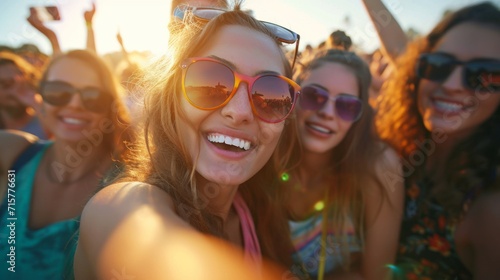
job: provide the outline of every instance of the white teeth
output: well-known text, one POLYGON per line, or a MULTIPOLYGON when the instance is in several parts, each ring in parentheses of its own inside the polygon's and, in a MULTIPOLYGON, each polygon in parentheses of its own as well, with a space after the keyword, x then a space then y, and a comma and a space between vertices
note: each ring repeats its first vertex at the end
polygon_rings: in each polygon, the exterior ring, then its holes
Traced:
POLYGON ((332 133, 332 131, 320 126, 315 125, 311 124, 309 124, 309 128, 310 126, 311 128, 320 132, 328 134, 332 133))
POLYGON ((434 102, 435 106, 443 110, 450 111, 459 111, 464 109, 463 105, 462 105, 455 103, 442 101, 436 100, 434 102))
POLYGON ((70 124, 83 124, 86 122, 81 120, 80 119, 70 118, 69 118, 63 118, 63 121, 70 124))
POLYGON ((249 150, 251 146, 251 142, 242 139, 236 138, 232 138, 228 136, 224 136, 219 134, 209 134, 207 138, 210 142, 217 143, 224 143, 224 144, 233 146, 238 147, 245 150, 249 150))

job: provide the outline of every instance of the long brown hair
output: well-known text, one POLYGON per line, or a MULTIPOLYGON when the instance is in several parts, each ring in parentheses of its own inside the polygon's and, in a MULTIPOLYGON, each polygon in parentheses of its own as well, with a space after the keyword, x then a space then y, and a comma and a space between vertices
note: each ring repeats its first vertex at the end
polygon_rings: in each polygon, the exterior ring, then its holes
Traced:
MULTIPOLYGON (((301 61, 294 76, 296 80, 300 85, 310 72, 328 63, 337 63, 347 67, 356 78, 359 90, 359 97, 362 101, 363 111, 360 119, 353 124, 342 141, 334 148, 329 165, 332 178, 335 178, 335 182, 329 191, 329 200, 327 206, 333 215, 333 223, 329 226, 341 234, 345 234, 346 217, 350 217, 356 230, 356 234, 359 240, 363 243, 363 234, 365 226, 364 215, 364 194, 363 190, 368 180, 373 179, 378 182, 379 192, 384 193, 383 187, 377 178, 374 164, 381 155, 384 147, 376 136, 374 129, 374 113, 368 102, 369 98, 368 92, 371 81, 371 75, 367 65, 356 53, 335 49, 321 51, 307 61, 301 61)), ((347 242, 342 242, 340 249, 345 260, 344 267, 349 266, 349 248, 347 242)), ((296 155, 302 153, 300 145, 296 145, 295 149, 296 155)), ((338 236, 344 240, 346 236, 338 236)))
MULTIPOLYGON (((134 180, 143 181, 160 188, 168 193, 173 199, 176 210, 180 217, 199 231, 220 237, 224 236, 221 219, 204 205, 208 195, 203 194, 194 176, 196 167, 179 132, 182 128, 180 120, 188 118, 180 107, 180 102, 183 97, 181 86, 182 71, 180 67, 182 60, 193 55, 209 41, 225 25, 240 25, 259 31, 273 38, 270 32, 259 22, 239 9, 237 4, 234 10, 223 13, 207 23, 177 21, 170 27, 176 29, 171 35, 169 55, 155 64, 146 78, 145 83, 144 131, 143 142, 134 147, 135 157, 127 173, 119 180, 134 180)), ((295 127, 293 118, 289 118, 286 122, 274 155, 257 174, 239 187, 240 191, 252 214, 264 257, 287 266, 291 264, 291 255, 293 247, 289 238, 288 226, 280 200, 278 184, 279 166, 283 166, 291 153, 290 147, 294 139, 295 127)), ((290 64, 282 53, 283 63, 287 76, 291 77, 290 64)), ((276 42, 278 48, 280 43, 276 42)))
MULTIPOLYGON (((409 45, 406 52, 398 60, 397 70, 390 79, 378 101, 377 128, 381 138, 388 142, 403 158, 407 164, 403 164, 403 175, 411 181, 424 180, 427 176, 424 169, 427 156, 420 150, 419 143, 434 141, 430 132, 425 128, 422 117, 417 109, 417 97, 419 80, 416 76, 415 69, 418 56, 422 53, 431 52, 439 41, 449 30, 463 23, 474 23, 487 28, 494 28, 500 32, 500 9, 489 3, 482 3, 464 8, 453 13, 444 18, 427 36, 409 45), (417 161, 412 159, 416 154, 424 158, 417 161)), ((432 194, 450 212, 456 216, 461 212, 464 196, 478 186, 488 186, 495 178, 494 171, 495 167, 499 162, 498 155, 500 139, 500 108, 497 109, 490 118, 480 125, 475 132, 456 146, 453 152, 445 161, 445 170, 446 178, 440 178, 432 194)))

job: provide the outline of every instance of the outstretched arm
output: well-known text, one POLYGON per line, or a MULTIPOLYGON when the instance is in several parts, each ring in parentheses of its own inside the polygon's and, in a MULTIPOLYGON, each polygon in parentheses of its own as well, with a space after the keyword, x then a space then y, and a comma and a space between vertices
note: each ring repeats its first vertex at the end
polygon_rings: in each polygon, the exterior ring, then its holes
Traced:
POLYGON ((74 262, 75 279, 223 279, 280 279, 275 271, 263 270, 263 278, 259 278, 259 272, 244 264, 241 252, 231 245, 219 239, 201 234, 185 222, 175 213, 173 203, 167 193, 156 187, 138 182, 111 185, 98 192, 88 203, 82 213, 79 239, 74 262))
POLYGON ((401 53, 405 50, 408 40, 403 29, 381 0, 362 0, 364 6, 378 34, 383 50, 388 56, 393 63, 401 53))
POLYGON ((84 17, 86 25, 87 31, 87 43, 86 47, 87 49, 92 51, 95 53, 97 52, 96 49, 94 32, 93 27, 93 19, 96 9, 94 1, 92 4, 92 9, 84 12, 84 17))
POLYGON ((53 56, 55 56, 61 53, 61 51, 59 43, 57 36, 54 31, 45 26, 41 20, 40 19, 37 12, 34 8, 30 8, 30 14, 27 20, 31 25, 39 31, 46 37, 48 38, 51 44, 53 52, 53 56))

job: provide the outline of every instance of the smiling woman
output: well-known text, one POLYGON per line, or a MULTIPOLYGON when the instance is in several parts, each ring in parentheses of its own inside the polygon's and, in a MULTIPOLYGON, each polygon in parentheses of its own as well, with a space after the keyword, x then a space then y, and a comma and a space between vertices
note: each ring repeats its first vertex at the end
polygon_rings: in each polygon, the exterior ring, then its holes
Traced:
MULTIPOLYGON (((114 184, 103 189, 87 205, 82 218, 79 246, 75 256, 76 279, 113 278, 113 272, 125 268, 129 275, 147 279, 163 279, 174 276, 183 280, 186 272, 203 275, 202 279, 223 279, 259 278, 258 274, 264 257, 284 266, 291 265, 290 252, 294 250, 288 237, 287 225, 280 203, 277 185, 280 164, 288 158, 294 127, 292 119, 287 119, 297 99, 299 87, 290 79, 291 68, 282 51, 280 39, 268 27, 242 11, 238 5, 231 11, 203 9, 214 16, 200 20, 195 8, 183 9, 183 16, 172 22, 171 55, 160 63, 147 82, 150 86, 145 97, 144 139, 134 149, 136 157, 130 161, 129 169, 114 184), (173 244, 187 256, 195 254, 200 258, 186 260, 179 258, 173 244), (220 252, 227 252, 224 263, 212 266, 220 252), (194 241, 205 245, 206 251, 192 245, 194 241), (241 251, 225 250, 226 246, 245 250, 241 251), (159 261, 151 261, 150 255, 160 256, 159 261), (231 271, 227 267, 235 267, 240 270, 231 271)), ((275 24, 277 29, 292 32, 275 24)))

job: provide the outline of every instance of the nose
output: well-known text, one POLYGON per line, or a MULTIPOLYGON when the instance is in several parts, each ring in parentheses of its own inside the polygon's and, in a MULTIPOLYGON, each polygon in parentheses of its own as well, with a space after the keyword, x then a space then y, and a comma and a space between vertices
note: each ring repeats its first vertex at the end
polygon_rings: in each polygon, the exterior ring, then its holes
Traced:
POLYGON ((221 113, 223 117, 231 119, 234 123, 251 122, 254 118, 252 107, 249 99, 248 86, 245 84, 241 83, 238 87, 234 95, 225 106, 221 109, 221 113))
POLYGON ((322 108, 317 111, 317 114, 323 118, 329 119, 333 119, 335 114, 335 103, 333 99, 331 98, 329 98, 326 102, 322 108))
POLYGON ((465 90, 462 80, 462 78, 463 66, 456 66, 442 84, 442 86, 446 91, 451 93, 455 92, 459 92, 465 90))
POLYGON ((70 100, 68 104, 65 106, 68 107, 82 109, 86 108, 85 107, 81 98, 80 93, 76 92, 72 95, 70 100))

